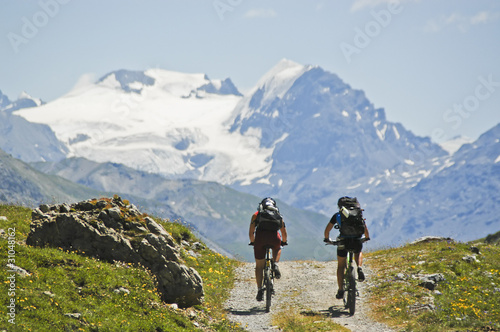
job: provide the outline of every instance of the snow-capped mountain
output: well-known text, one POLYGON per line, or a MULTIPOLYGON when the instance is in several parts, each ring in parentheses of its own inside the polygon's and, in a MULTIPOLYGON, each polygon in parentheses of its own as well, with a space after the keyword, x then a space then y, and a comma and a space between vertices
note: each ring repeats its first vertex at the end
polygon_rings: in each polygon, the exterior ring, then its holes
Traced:
MULTIPOLYGON (((335 213, 337 198, 346 195, 358 196, 375 220, 385 210, 386 206, 399 192, 414 185, 434 168, 432 160, 448 154, 429 139, 415 136, 401 125, 387 120, 383 109, 375 109, 362 91, 353 89, 337 76, 316 66, 305 66, 284 60, 264 76, 252 93, 242 99, 235 109, 231 131, 260 140, 261 148, 272 148, 272 165, 268 173, 253 182, 249 189, 262 195, 271 194, 277 196, 294 205, 328 214, 335 213)), ((237 187, 241 190, 249 190, 247 183, 237 187)))
POLYGON ((12 102, 4 95, 3 96, 0 90, 0 110, 8 112, 12 112, 24 108, 37 107, 45 104, 41 99, 32 97, 32 96, 25 92, 21 93, 16 101, 12 102))
MULTIPOLYGON (((136 72, 121 70, 109 73, 94 83, 74 90, 54 101, 38 107, 19 110, 13 113, 30 121, 48 125, 64 145, 70 157, 81 157, 98 162, 115 162, 138 170, 160 174, 168 178, 185 178, 217 182, 247 193, 260 196, 274 196, 295 207, 316 211, 328 216, 335 212, 338 198, 345 195, 357 196, 363 205, 369 226, 375 236, 384 236, 385 244, 417 234, 414 228, 399 228, 403 237, 387 230, 403 220, 397 209, 416 206, 417 201, 427 201, 421 197, 437 189, 425 185, 443 177, 450 186, 450 196, 458 189, 453 185, 466 174, 465 169, 452 167, 467 145, 452 156, 428 138, 416 136, 401 125, 387 120, 383 109, 374 107, 362 91, 353 89, 336 75, 316 66, 302 65, 283 59, 264 76, 248 94, 242 96, 230 80, 211 80, 203 74, 189 74, 157 69, 136 72)), ((489 166, 476 171, 489 172, 489 166)), ((499 211, 498 203, 493 209, 499 211)))
POLYGON ((14 157, 28 162, 43 161, 58 161, 65 158, 68 151, 64 145, 57 139, 54 133, 48 125, 29 122, 24 118, 12 113, 16 110, 27 107, 37 107, 43 104, 41 100, 30 96, 26 93, 22 93, 17 100, 13 102, 5 95, 0 92, 0 148, 14 157))
POLYGON ((2 110, 10 104, 11 102, 8 97, 8 96, 3 94, 1 90, 0 91, 0 111, 2 110))
POLYGON ((473 142, 473 139, 470 138, 465 136, 457 136, 449 140, 443 142, 439 144, 439 145, 451 155, 452 155, 461 148, 464 144, 468 144, 473 142))
POLYGON ((20 110, 16 113, 31 121, 49 125, 69 150, 69 156, 77 156, 100 162, 112 161, 137 169, 157 173, 172 178, 178 177, 217 181, 226 184, 236 181, 246 181, 263 173, 268 165, 267 159, 272 151, 259 147, 259 142, 228 131, 226 123, 241 95, 230 80, 209 80, 204 74, 187 74, 157 69, 152 69, 144 72, 118 71, 108 74, 95 83, 71 92, 52 102, 37 108, 20 110))

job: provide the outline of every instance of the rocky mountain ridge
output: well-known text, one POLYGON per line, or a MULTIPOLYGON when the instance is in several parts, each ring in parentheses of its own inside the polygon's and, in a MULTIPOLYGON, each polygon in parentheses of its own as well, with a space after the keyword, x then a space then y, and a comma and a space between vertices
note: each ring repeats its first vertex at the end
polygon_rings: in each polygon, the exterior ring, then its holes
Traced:
POLYGON ((500 123, 472 143, 463 145, 455 154, 444 161, 440 170, 435 172, 419 182, 413 187, 393 201, 384 218, 390 224, 380 228, 374 227, 375 235, 381 238, 392 238, 395 243, 409 241, 408 233, 418 237, 431 232, 435 235, 452 237, 464 241, 468 241, 494 233, 500 228, 500 220, 498 213, 500 206, 500 198, 495 194, 500 188, 500 123), (380 233, 376 233, 382 228, 386 229, 380 233))

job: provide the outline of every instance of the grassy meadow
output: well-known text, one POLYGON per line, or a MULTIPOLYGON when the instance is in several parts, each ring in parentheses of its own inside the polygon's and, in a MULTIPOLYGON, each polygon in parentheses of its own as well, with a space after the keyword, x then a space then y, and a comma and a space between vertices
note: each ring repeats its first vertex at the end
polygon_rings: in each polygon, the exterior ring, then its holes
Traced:
MULTIPOLYGON (((198 250, 182 250, 181 254, 187 266, 194 267, 203 279, 205 293, 204 304, 190 308, 180 309, 162 302, 156 289, 154 277, 146 270, 140 267, 122 263, 110 263, 86 256, 82 253, 64 251, 58 248, 36 248, 25 245, 31 219, 31 209, 16 206, 0 205, 0 216, 7 217, 0 221, 0 229, 4 230, 0 237, 0 256, 2 264, 0 271, 0 280, 4 285, 0 294, 0 331, 158 331, 239 331, 240 327, 226 319, 223 304, 232 287, 234 278, 233 269, 238 262, 214 252, 202 245, 198 250), (29 275, 23 276, 10 270, 6 263, 13 263, 27 271, 29 275)), ((186 241, 191 244, 198 241, 188 228, 180 224, 158 220, 177 242, 186 241)))

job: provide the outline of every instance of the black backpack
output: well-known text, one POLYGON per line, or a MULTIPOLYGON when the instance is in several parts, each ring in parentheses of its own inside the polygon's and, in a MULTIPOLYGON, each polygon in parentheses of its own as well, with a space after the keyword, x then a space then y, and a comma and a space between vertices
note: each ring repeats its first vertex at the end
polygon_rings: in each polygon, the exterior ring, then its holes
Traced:
POLYGON ((341 235, 347 237, 360 237, 364 234, 365 228, 365 224, 361 208, 359 203, 356 197, 353 198, 349 197, 343 197, 339 199, 338 204, 340 210, 337 216, 337 222, 339 226, 339 230, 341 235))
POLYGON ((283 221, 283 219, 278 209, 274 200, 269 198, 265 198, 259 205, 258 212, 256 220, 257 229, 262 230, 277 231, 281 229, 283 221), (266 204, 270 199, 275 204, 271 204, 273 205, 266 204))

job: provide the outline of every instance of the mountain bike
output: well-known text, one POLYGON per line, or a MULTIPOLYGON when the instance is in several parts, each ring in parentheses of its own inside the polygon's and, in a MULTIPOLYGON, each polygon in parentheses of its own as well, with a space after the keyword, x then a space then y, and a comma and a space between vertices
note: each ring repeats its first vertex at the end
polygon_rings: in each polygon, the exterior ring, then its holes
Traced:
MULTIPOLYGON (((356 298, 359 294, 356 285, 356 274, 354 266, 354 253, 353 249, 347 249, 346 266, 344 273, 344 280, 343 285, 344 295, 343 300, 345 308, 348 309, 350 316, 354 315, 356 306, 356 298)), ((344 239, 340 239, 336 241, 328 241, 325 245, 335 245, 339 246, 344 244, 344 239)), ((368 238, 364 238, 359 240, 363 243, 369 240, 368 238)))
POLYGON ((266 312, 270 312, 272 297, 274 294, 274 271, 272 267, 272 246, 266 246, 266 251, 264 272, 263 287, 264 285, 266 304, 266 312))
MULTIPOLYGON (((265 293, 266 303, 266 307, 265 312, 269 312, 271 307, 272 297, 275 294, 274 287, 275 271, 273 267, 273 257, 272 250, 273 246, 267 245, 264 247, 266 252, 265 257, 265 263, 263 273, 263 289, 265 293)), ((282 241, 281 244, 281 249, 289 243, 282 241)), ((255 245, 252 241, 249 245, 255 245)))

